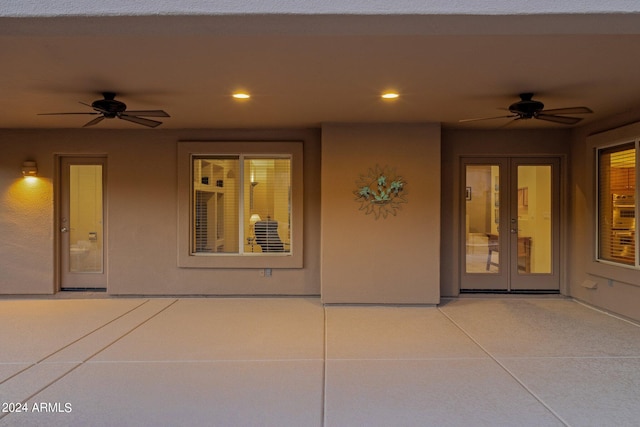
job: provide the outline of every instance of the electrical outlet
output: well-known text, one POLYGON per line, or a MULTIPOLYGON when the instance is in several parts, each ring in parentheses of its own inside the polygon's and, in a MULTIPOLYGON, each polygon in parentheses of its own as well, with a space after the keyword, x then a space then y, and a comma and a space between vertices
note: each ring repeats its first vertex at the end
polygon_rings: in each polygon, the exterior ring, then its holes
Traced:
POLYGON ((260 269, 259 272, 260 277, 270 278, 272 275, 272 269, 270 268, 266 268, 264 269, 260 269))

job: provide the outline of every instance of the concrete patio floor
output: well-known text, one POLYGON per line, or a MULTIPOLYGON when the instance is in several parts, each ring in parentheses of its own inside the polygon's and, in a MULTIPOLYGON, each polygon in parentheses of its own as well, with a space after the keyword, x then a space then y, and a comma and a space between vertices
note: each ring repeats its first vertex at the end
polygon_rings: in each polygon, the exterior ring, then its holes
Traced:
POLYGON ((640 418, 640 325, 599 311, 567 298, 516 298, 463 298, 445 301, 438 307, 353 306, 323 306, 318 298, 178 298, 0 299, 0 426, 488 426, 638 426, 640 418))

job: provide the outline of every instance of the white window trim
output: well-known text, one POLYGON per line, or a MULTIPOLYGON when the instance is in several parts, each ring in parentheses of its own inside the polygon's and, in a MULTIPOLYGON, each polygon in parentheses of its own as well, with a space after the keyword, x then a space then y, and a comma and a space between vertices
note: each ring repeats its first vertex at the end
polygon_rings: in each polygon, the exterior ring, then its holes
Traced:
POLYGON ((204 141, 179 141, 177 149, 177 163, 178 241, 178 266, 188 268, 303 268, 303 142, 274 142, 270 141, 260 142, 204 141), (291 242, 292 252, 284 256, 280 253, 266 254, 255 256, 244 254, 215 254, 215 256, 203 256, 199 254, 192 254, 190 242, 191 238, 191 211, 192 159, 196 156, 217 156, 215 155, 273 156, 283 156, 287 155, 291 157, 291 201, 292 205, 291 230, 291 242))

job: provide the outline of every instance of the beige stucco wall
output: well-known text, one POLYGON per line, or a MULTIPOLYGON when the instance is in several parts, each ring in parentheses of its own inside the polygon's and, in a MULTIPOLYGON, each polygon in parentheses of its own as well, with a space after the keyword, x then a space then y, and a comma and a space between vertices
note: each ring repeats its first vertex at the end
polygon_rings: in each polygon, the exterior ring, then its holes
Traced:
POLYGON ((331 124, 322 127, 322 298, 325 303, 381 303, 404 304, 435 304, 439 303, 440 151, 440 125, 434 124, 383 125, 331 124), (376 166, 394 168, 406 181, 407 201, 396 215, 378 219, 361 211, 353 193, 361 176, 376 166))
POLYGON ((210 295, 246 294, 267 295, 271 294, 314 295, 320 294, 320 195, 320 140, 318 130, 265 131, 143 130, 86 130, 0 130, 0 233, 3 237, 0 247, 0 294, 49 294, 54 292, 56 284, 54 234, 54 159, 56 154, 81 155, 94 154, 107 156, 107 194, 106 219, 108 223, 108 294, 179 295, 183 294, 210 295), (302 269, 274 269, 272 277, 261 277, 258 269, 233 269, 177 268, 177 144, 179 140, 272 141, 304 141, 304 260, 302 269), (35 187, 27 187, 19 169, 25 160, 36 160, 40 178, 35 187))
POLYGON ((640 121, 640 110, 575 130, 515 130, 503 131, 443 130, 441 147, 439 125, 325 125, 322 130, 322 149, 318 130, 258 131, 150 130, 0 130, 0 294, 49 294, 55 292, 54 191, 54 154, 107 155, 107 212, 109 224, 108 292, 112 294, 201 294, 205 295, 254 294, 320 295, 322 284, 324 302, 417 303, 438 303, 440 295, 455 296, 458 292, 458 207, 455 195, 460 188, 460 155, 519 155, 552 154, 566 157, 562 167, 566 185, 563 242, 563 293, 630 318, 640 319, 640 272, 608 266, 593 270, 593 246, 594 226, 593 149, 588 142, 589 135, 640 121), (176 148, 178 140, 304 140, 304 178, 305 246, 304 269, 275 270, 271 279, 261 277, 254 269, 181 269, 177 267, 177 179, 176 148), (377 220, 360 212, 352 194, 359 175, 377 164, 393 166, 408 180, 408 202, 396 216, 377 220), (19 174, 25 160, 37 160, 40 179, 29 185, 19 174), (597 283, 595 290, 582 287, 587 280, 597 283))
POLYGON ((5 137, 5 131, 0 138, 0 204, 0 279, 0 293, 51 293, 53 289, 53 229, 52 225, 53 205, 53 162, 40 162, 43 157, 41 153, 47 148, 40 140, 32 135, 17 140, 5 137), (22 177, 21 171, 22 163, 28 160, 38 160, 39 179, 29 182, 22 177))

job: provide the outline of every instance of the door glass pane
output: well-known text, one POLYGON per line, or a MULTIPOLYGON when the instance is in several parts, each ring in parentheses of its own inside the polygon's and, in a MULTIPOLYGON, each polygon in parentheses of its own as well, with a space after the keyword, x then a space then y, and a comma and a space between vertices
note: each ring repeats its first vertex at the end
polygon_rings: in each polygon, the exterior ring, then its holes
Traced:
POLYGON ((517 207, 518 213, 517 268, 519 274, 542 273, 552 273, 552 231, 553 227, 552 220, 552 167, 548 165, 519 165, 517 175, 517 207))
POLYGON ((499 248, 499 210, 500 204, 499 165, 466 165, 466 177, 465 181, 466 193, 465 209, 466 255, 466 263, 465 272, 472 273, 497 274, 500 270, 499 259, 500 255, 499 248))
POLYGON ((103 269, 103 200, 102 165, 71 165, 70 169, 69 242, 69 271, 76 273, 101 273, 103 269))

